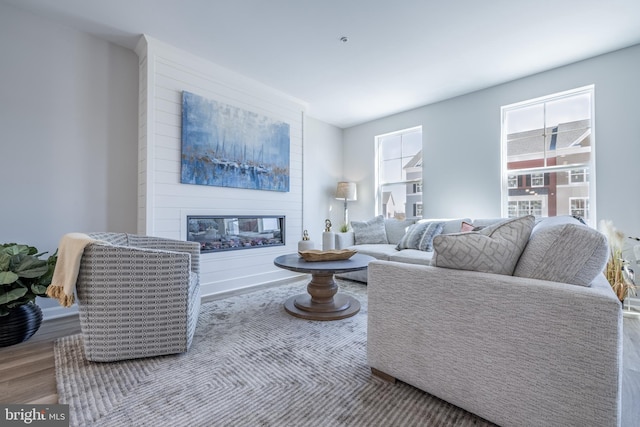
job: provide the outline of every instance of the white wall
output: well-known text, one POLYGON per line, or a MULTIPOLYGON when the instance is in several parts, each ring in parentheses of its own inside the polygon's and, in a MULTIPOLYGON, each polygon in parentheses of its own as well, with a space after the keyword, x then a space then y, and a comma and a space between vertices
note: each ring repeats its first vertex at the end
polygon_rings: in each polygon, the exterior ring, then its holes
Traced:
MULTIPOLYGON (((338 232, 343 220, 344 209, 343 202, 335 199, 335 193, 338 182, 342 180, 343 167, 342 154, 342 130, 336 127, 305 115, 304 160, 303 223, 303 229, 307 229, 316 249, 322 249, 322 233, 324 229, 325 219, 330 219, 333 225, 332 231, 338 232)), ((297 235, 298 240, 302 237, 297 235)))
POLYGON ((609 219, 628 235, 640 236, 639 162, 640 158, 640 125, 638 103, 640 96, 640 44, 632 47, 501 85, 350 128, 344 131, 344 177, 359 183, 359 199, 350 211, 353 219, 368 219, 375 213, 374 193, 374 139, 376 135, 419 125, 423 125, 424 176, 424 217, 497 217, 501 215, 500 152, 500 106, 595 83, 596 202, 598 219, 609 219))
POLYGON ((139 207, 138 232, 145 234, 186 240, 186 215, 286 215, 286 246, 269 247, 201 254, 201 282, 203 296, 256 285, 291 277, 292 273, 273 266, 273 259, 280 254, 295 252, 302 232, 303 156, 303 117, 305 106, 300 102, 250 79, 150 37, 142 37, 137 49, 140 64, 139 187, 139 207), (180 184, 181 124, 182 94, 185 90, 207 98, 288 123, 290 127, 290 192, 267 191, 184 184, 180 184))
MULTIPOLYGON (((137 93, 137 56, 131 51, 0 3, 0 155, 2 174, 0 221, 0 242, 16 242, 34 245, 40 250, 54 252, 63 233, 76 231, 136 231, 137 93)), ((68 311, 59 307, 54 300, 39 299, 38 304, 45 309, 45 318, 68 311)))

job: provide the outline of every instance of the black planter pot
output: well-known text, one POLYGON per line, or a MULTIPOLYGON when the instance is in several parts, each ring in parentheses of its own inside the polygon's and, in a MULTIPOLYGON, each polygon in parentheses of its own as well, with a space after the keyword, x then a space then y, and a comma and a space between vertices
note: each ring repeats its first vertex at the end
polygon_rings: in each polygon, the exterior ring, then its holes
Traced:
POLYGON ((42 322, 42 312, 39 306, 35 304, 26 304, 12 310, 7 316, 0 317, 0 347, 4 347, 9 346, 23 342, 32 337, 38 330, 42 322))

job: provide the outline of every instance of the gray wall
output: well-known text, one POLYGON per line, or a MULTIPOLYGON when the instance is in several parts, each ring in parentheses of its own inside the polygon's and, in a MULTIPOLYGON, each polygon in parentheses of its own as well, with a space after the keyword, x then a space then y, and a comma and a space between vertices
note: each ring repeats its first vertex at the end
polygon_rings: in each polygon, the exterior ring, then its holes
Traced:
POLYGON ((344 130, 344 173, 346 178, 357 181, 359 185, 359 199, 350 211, 352 219, 368 219, 375 213, 374 193, 374 139, 376 135, 419 125, 423 125, 424 175, 424 217, 444 217, 467 216, 473 218, 501 216, 500 150, 500 107, 509 104, 595 83, 595 119, 597 219, 609 219, 628 235, 640 236, 638 216, 640 209, 638 161, 640 157, 640 120, 638 120, 640 92, 640 44, 632 47, 490 88, 371 122, 344 130))
MULTIPOLYGON (((54 251, 62 235, 68 232, 102 230, 136 232, 137 174, 137 110, 138 70, 137 57, 134 52, 0 3, 0 134, 0 154, 2 173, 2 200, 0 212, 0 242, 28 243, 43 251, 54 251)), ((39 300, 41 307, 51 307, 57 304, 51 300, 39 300)))
MULTIPOLYGON (((304 122, 303 183, 303 229, 307 229, 316 249, 322 249, 322 235, 325 219, 329 218, 333 225, 332 231, 338 232, 343 221, 344 209, 344 202, 334 199, 338 181, 342 180, 342 130, 306 115, 304 122)), ((299 241, 302 236, 293 236, 299 241)))

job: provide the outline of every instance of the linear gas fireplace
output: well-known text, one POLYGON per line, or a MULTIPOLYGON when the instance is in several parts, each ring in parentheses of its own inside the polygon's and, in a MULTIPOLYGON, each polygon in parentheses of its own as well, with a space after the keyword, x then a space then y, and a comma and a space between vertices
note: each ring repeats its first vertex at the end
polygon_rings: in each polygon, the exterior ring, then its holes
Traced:
POLYGON ((285 245, 285 216, 187 216, 187 240, 200 243, 202 253, 259 248, 285 245))

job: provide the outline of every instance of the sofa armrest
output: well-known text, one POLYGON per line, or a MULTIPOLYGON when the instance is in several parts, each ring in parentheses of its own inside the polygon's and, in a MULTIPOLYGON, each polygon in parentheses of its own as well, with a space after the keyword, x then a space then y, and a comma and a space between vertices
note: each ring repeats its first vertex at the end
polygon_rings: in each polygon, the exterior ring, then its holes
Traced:
POLYGON ((621 402, 622 314, 620 304, 603 276, 596 279, 590 288, 526 278, 373 260, 368 266, 368 362, 371 367, 397 378, 500 425, 619 425, 621 402))
POLYGON ((353 231, 335 233, 335 249, 345 249, 351 246, 355 245, 355 236, 353 231))

